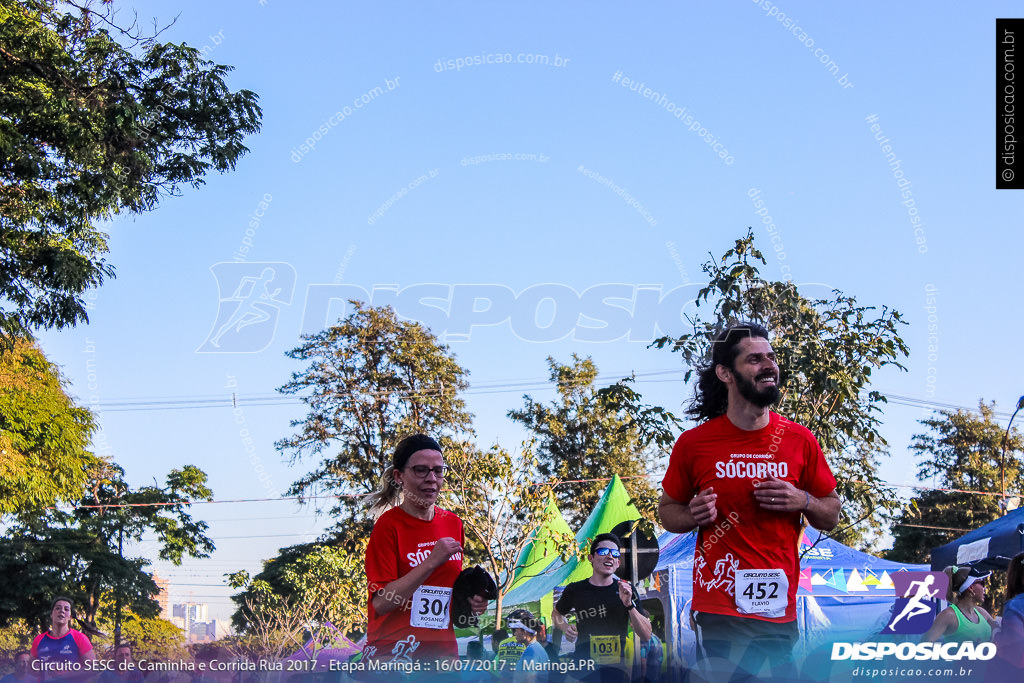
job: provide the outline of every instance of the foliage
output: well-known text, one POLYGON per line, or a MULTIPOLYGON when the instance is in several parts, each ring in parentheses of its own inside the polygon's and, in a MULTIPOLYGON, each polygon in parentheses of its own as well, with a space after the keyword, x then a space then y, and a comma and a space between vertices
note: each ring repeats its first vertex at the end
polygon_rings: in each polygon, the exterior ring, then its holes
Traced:
POLYGON ((676 338, 662 337, 652 345, 680 353, 688 369, 684 377, 688 382, 697 366, 710 359, 710 338, 725 325, 740 321, 756 321, 769 329, 781 372, 782 398, 776 410, 808 428, 817 438, 838 481, 838 493, 843 501, 842 520, 834 538, 849 544, 869 542, 881 528, 884 514, 899 505, 894 491, 885 487, 876 473, 880 457, 888 455, 887 444, 879 432, 881 407, 887 401, 879 392, 868 390, 872 371, 889 365, 905 371, 900 361, 909 351, 898 330, 905 323, 897 310, 859 306, 854 298, 834 289, 829 299, 807 299, 791 283, 767 281, 760 276, 756 263, 767 263, 755 244, 752 230, 719 259, 706 262, 702 268, 710 280, 696 298, 697 313, 689 320, 694 330, 676 338), (710 308, 708 317, 700 316, 710 308))
POLYGON ((262 571, 251 579, 245 570, 228 575, 229 585, 243 590, 231 598, 238 605, 232 621, 236 631, 253 637, 265 647, 271 642, 270 633, 281 635, 288 632, 289 619, 282 620, 282 611, 286 607, 303 615, 302 629, 314 624, 319 627, 330 623, 344 634, 357 637, 366 630, 366 612, 367 585, 363 565, 366 542, 365 538, 348 548, 320 543, 309 543, 281 549, 277 557, 265 562, 262 571))
POLYGON ((55 0, 0 0, 0 303, 0 340, 9 340, 32 329, 71 326, 88 319, 82 294, 115 273, 105 259, 107 236, 99 225, 122 212, 139 213, 155 209, 161 196, 179 195, 183 186, 199 187, 210 170, 229 171, 248 150, 242 143, 245 136, 259 130, 261 114, 255 94, 247 90, 231 91, 223 79, 232 68, 205 60, 200 50, 140 36, 136 30, 117 27, 111 7, 97 12, 90 3, 55 0))
POLYGON ((154 485, 130 489, 124 480, 124 469, 106 460, 90 471, 87 491, 72 510, 54 509, 19 515, 0 540, 0 600, 0 627, 21 618, 33 620, 42 628, 49 625, 49 605, 53 595, 64 594, 76 600, 75 616, 83 631, 95 633, 100 609, 109 620, 115 607, 110 596, 120 596, 122 605, 140 617, 155 617, 160 609, 152 596, 158 593, 157 585, 144 569, 150 562, 142 557, 120 557, 118 545, 141 541, 145 533, 155 534, 159 558, 179 565, 185 556, 208 558, 215 547, 205 533, 207 524, 188 515, 189 500, 213 498, 203 471, 192 465, 170 471, 163 487, 154 485))
POLYGON ((32 640, 38 633, 35 628, 27 620, 21 619, 8 624, 0 630, 0 671, 8 672, 13 670, 14 654, 20 650, 29 650, 32 640))
MULTIPOLYGON (((920 460, 918 464, 918 478, 922 481, 934 481, 934 486, 952 491, 927 490, 914 497, 903 510, 898 523, 893 529, 894 543, 886 558, 902 562, 929 563, 931 549, 949 542, 954 538, 1002 516, 999 496, 983 494, 1001 492, 1000 466, 1005 429, 994 420, 994 405, 980 401, 978 414, 965 411, 938 411, 932 418, 920 420, 929 432, 914 435, 910 448, 920 460)), ((1020 496, 1024 490, 1024 463, 1018 453, 1024 449, 1024 439, 1015 428, 1006 442, 1005 479, 1008 494, 1020 496)))
MULTIPOLYGON (((162 661, 173 661, 187 659, 184 632, 172 623, 164 619, 139 616, 129 612, 122 624, 122 641, 132 644, 133 657, 136 661, 142 659, 162 661)), ((113 651, 109 656, 113 658, 113 651)), ((114 647, 111 641, 110 648, 114 647)))
POLYGON ((463 518, 466 540, 464 567, 479 561, 495 580, 498 590, 496 617, 500 624, 504 597, 518 577, 524 549, 532 541, 548 544, 553 552, 566 557, 577 548, 573 535, 553 532, 541 538, 536 535, 550 520, 545 517, 547 504, 553 492, 551 485, 537 483, 538 455, 529 445, 516 457, 497 445, 483 451, 466 442, 458 447, 447 450, 446 461, 451 469, 440 504, 463 518))
POLYGON ((308 455, 322 458, 318 468, 292 485, 289 495, 304 495, 315 489, 341 495, 331 513, 339 518, 337 528, 355 537, 368 535, 367 521, 361 518, 361 495, 375 491, 390 461, 392 450, 402 437, 420 431, 443 441, 471 431, 471 417, 458 393, 467 387, 466 372, 443 344, 421 324, 401 321, 391 307, 368 307, 353 301, 354 311, 335 325, 319 333, 304 337, 304 343, 286 355, 309 364, 278 391, 287 394, 301 394, 310 411, 304 419, 291 422, 297 433, 276 443, 278 450, 290 452, 292 465, 308 455))
POLYGON ((330 647, 339 633, 357 640, 366 630, 366 598, 368 590, 362 564, 367 541, 363 540, 350 550, 318 543, 305 544, 282 549, 277 558, 264 562, 263 571, 252 579, 244 570, 228 575, 228 584, 243 591, 231 598, 239 606, 232 621, 240 635, 233 640, 232 648, 237 655, 250 658, 279 659, 284 653, 296 650, 311 638, 322 647, 330 647))
POLYGON ((8 351, 0 351, 0 515, 32 510, 76 499, 81 495, 87 479, 86 471, 99 461, 87 449, 95 429, 94 417, 88 409, 77 406, 65 390, 65 383, 57 367, 49 361, 35 343, 21 338, 8 351))
POLYGON ((618 473, 636 506, 647 519, 656 520, 657 492, 645 476, 663 471, 660 455, 671 436, 670 425, 676 422, 674 416, 660 408, 645 408, 639 403, 640 397, 624 380, 611 388, 599 392, 595 386, 598 369, 591 359, 572 354, 572 364, 564 365, 549 356, 548 361, 550 381, 556 385, 557 397, 549 404, 538 403, 526 395, 523 409, 509 411, 508 416, 531 431, 537 443, 537 470, 543 478, 557 480, 556 497, 571 528, 579 528, 598 501, 611 476, 618 473))

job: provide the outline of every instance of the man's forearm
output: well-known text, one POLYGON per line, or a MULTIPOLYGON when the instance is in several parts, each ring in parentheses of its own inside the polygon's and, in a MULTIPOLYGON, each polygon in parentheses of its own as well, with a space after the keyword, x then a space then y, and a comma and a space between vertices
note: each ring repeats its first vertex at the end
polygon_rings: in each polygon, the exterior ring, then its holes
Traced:
POLYGON ((819 498, 807 494, 809 503, 803 513, 810 525, 816 529, 823 531, 830 531, 838 525, 841 505, 837 494, 834 491, 827 496, 819 498))
POLYGON ((630 621, 634 631, 640 639, 643 644, 650 640, 652 633, 652 627, 649 619, 641 614, 638 609, 631 609, 629 612, 630 621))
POLYGON ((688 505, 663 494, 659 502, 659 516, 662 526, 668 531, 675 533, 686 533, 698 527, 698 525, 691 512, 688 505))

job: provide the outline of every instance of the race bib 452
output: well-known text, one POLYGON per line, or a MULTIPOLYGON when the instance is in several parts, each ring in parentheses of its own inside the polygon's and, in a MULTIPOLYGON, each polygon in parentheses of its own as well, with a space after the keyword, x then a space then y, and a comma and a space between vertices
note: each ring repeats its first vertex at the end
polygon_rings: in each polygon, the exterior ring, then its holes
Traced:
POLYGON ((749 569, 735 571, 735 598, 737 610, 742 614, 755 614, 771 618, 784 617, 788 603, 788 579, 783 569, 749 569))

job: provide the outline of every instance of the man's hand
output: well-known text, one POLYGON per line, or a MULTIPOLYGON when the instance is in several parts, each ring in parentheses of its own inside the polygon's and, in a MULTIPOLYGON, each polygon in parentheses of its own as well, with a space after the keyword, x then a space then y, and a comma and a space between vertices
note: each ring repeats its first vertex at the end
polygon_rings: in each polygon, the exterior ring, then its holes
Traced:
POLYGON ((619 580, 618 584, 619 592, 619 596, 625 606, 628 607, 632 604, 633 598, 633 593, 631 585, 626 580, 619 580))
POLYGON ((754 495, 762 509, 780 512, 802 511, 806 506, 809 499, 807 494, 786 481, 777 478, 772 475, 762 480, 754 482, 754 495))
POLYGON ((716 504, 717 496, 713 490, 713 486, 701 491, 692 498, 688 505, 689 510, 695 522, 701 527, 706 527, 713 523, 717 518, 717 511, 716 504))

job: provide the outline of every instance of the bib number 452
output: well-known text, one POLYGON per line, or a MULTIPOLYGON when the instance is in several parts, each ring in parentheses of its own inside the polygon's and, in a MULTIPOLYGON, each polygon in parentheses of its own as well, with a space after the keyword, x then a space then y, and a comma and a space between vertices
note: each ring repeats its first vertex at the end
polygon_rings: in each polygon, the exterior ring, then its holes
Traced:
POLYGON ((778 597, 778 592, 779 586, 777 582, 771 582, 767 584, 761 582, 748 584, 742 594, 749 600, 757 600, 774 599, 778 597))

